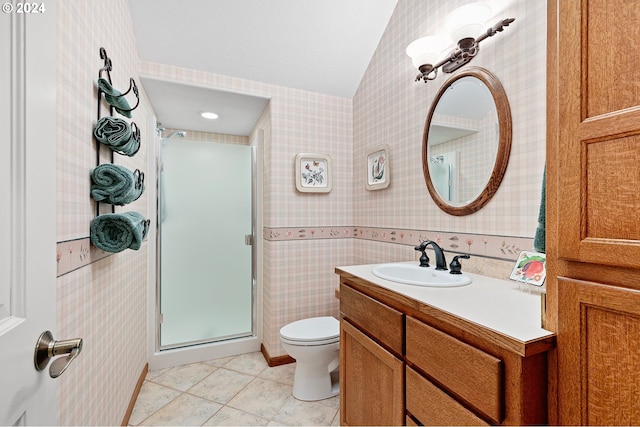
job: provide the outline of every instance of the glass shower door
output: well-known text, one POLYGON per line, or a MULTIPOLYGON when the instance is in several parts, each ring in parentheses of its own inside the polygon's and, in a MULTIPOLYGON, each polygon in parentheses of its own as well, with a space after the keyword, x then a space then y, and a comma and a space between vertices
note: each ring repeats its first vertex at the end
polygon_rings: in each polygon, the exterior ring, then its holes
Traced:
POLYGON ((252 234, 252 146, 164 139, 162 143, 159 197, 160 281, 160 349, 166 349, 253 335, 253 250, 244 237, 252 234))
POLYGON ((441 160, 437 162, 432 162, 429 166, 429 170, 432 182, 438 193, 445 201, 451 201, 450 187, 451 173, 450 165, 441 160))

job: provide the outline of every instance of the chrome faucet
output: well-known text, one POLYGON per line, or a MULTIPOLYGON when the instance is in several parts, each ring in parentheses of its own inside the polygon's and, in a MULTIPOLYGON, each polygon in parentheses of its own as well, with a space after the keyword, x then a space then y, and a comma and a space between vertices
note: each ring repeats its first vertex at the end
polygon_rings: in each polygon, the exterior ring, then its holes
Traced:
POLYGON ((427 247, 427 246, 431 245, 435 253, 436 261, 436 270, 447 270, 446 262, 444 253, 441 247, 436 243, 432 241, 428 240, 421 243, 421 244, 415 247, 415 250, 421 252, 422 254, 420 258, 420 267, 429 267, 429 259, 425 252, 427 247))

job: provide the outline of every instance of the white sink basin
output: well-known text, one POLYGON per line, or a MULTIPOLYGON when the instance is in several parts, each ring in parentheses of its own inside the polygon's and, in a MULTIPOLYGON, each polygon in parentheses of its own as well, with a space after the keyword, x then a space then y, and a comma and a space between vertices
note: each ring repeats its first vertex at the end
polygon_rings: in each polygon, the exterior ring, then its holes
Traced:
POLYGON ((387 264, 382 264, 377 266, 372 269, 372 273, 377 277, 394 282, 412 285, 430 287, 449 287, 464 286, 471 283, 471 278, 464 274, 450 274, 449 271, 441 271, 435 270, 435 267, 421 267, 417 264, 397 263, 391 263, 387 264))

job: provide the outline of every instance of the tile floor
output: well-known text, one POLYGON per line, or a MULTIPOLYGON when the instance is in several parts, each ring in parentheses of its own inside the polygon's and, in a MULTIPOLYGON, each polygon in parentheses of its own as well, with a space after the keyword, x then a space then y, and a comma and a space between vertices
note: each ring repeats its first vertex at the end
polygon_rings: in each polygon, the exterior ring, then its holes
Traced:
POLYGON ((213 426, 218 425, 245 425, 262 426, 291 425, 320 426, 339 425, 339 396, 317 402, 304 402, 296 399, 291 395, 295 363, 269 368, 262 353, 258 352, 148 372, 129 421, 130 426, 191 425, 213 426))

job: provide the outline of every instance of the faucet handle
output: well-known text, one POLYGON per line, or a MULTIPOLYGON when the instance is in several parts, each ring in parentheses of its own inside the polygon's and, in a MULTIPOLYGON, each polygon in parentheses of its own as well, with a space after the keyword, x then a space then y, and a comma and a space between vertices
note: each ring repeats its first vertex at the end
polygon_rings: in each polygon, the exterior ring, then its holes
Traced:
POLYGON ((417 251, 421 252, 421 255, 419 260, 420 262, 420 266, 423 267, 429 267, 429 259, 427 255, 426 254, 426 242, 423 242, 422 244, 415 247, 414 249, 417 251))
POLYGON ((462 265, 461 264, 458 260, 460 258, 467 259, 471 258, 469 254, 465 254, 463 255, 459 255, 454 257, 449 266, 450 270, 450 274, 462 274, 461 269, 462 265))

